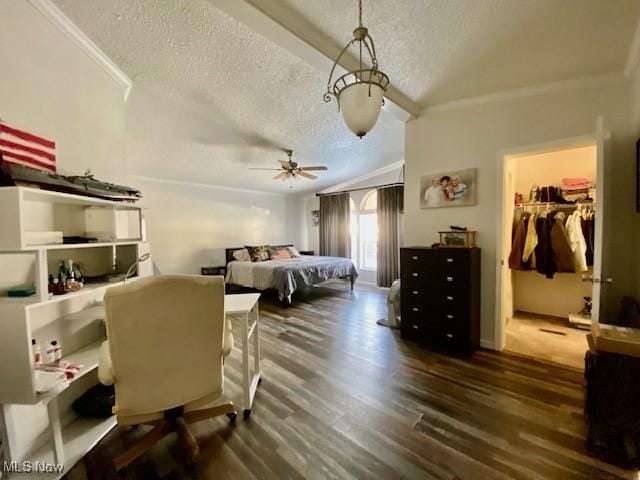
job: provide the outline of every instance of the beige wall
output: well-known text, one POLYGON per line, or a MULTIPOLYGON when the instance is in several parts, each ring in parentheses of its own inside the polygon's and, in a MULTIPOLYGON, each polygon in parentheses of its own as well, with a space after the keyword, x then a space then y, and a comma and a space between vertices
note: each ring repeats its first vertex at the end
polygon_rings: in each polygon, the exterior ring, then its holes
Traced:
MULTIPOLYGON (((606 126, 613 133, 612 152, 609 166, 606 214, 608 238, 605 252, 610 255, 606 274, 613 276, 616 282, 609 287, 613 304, 623 294, 639 294, 637 273, 629 274, 628 261, 640 234, 640 218, 635 212, 635 170, 629 82, 616 77, 593 84, 586 84, 575 89, 458 108, 427 111, 420 117, 408 123, 406 132, 405 243, 427 245, 437 240, 437 231, 453 224, 462 224, 479 231, 479 244, 482 249, 482 319, 481 338, 486 346, 494 342, 496 272, 497 268, 496 239, 500 200, 498 196, 498 153, 502 150, 594 133, 596 117, 603 114, 606 126), (478 168, 477 206, 422 210, 419 206, 420 177, 431 173, 471 167, 478 168)), ((637 255, 633 254, 634 264, 638 262, 637 255)))

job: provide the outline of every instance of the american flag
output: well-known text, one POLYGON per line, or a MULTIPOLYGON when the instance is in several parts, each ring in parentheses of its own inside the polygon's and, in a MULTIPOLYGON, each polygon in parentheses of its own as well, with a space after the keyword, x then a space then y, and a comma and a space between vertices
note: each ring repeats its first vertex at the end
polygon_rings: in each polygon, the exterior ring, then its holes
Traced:
POLYGON ((0 121, 0 153, 5 161, 37 169, 56 172, 55 142, 14 127, 0 121))

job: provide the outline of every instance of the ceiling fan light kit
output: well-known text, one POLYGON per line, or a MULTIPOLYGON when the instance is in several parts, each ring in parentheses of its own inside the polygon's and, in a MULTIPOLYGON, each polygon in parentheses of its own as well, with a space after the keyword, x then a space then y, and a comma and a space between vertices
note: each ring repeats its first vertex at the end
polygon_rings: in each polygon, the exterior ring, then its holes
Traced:
POLYGON ((280 172, 271 179, 278 180, 289 183, 290 188, 293 188, 293 182, 300 177, 306 178, 310 180, 316 180, 318 177, 307 172, 312 171, 324 171, 328 170, 326 166, 320 165, 305 167, 299 166, 297 162, 292 161, 293 150, 287 149, 282 150, 287 154, 289 160, 280 160, 280 168, 269 168, 253 167, 249 170, 261 170, 276 171, 280 172))
POLYGON ((330 102, 333 98, 337 101, 339 110, 342 114, 347 127, 355 134, 361 138, 371 130, 377 121, 381 108, 384 103, 384 95, 390 85, 389 77, 379 69, 373 40, 368 33, 368 29, 362 25, 362 0, 359 0, 359 27, 353 31, 353 37, 342 50, 336 59, 330 73, 326 92, 323 97, 325 102, 330 102), (339 77, 332 83, 333 74, 341 58, 349 48, 357 43, 359 50, 359 68, 351 71, 339 77), (363 68, 363 51, 370 56, 371 68, 363 68))

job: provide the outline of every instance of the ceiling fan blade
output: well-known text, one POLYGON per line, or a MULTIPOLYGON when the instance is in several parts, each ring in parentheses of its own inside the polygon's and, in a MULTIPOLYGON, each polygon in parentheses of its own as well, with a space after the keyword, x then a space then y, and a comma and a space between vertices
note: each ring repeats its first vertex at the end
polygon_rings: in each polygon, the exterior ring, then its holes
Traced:
POLYGON ((273 180, 277 180, 284 179, 286 176, 288 172, 282 172, 277 175, 273 177, 273 180))
POLYGON ((283 169, 279 168, 264 168, 250 167, 249 170, 254 170, 271 171, 280 171, 283 169))
POLYGON ((308 167, 300 167, 300 171, 326 171, 329 169, 325 166, 312 166, 308 167))
POLYGON ((299 171, 298 174, 299 175, 306 178, 313 180, 317 179, 318 177, 314 175, 307 173, 303 171, 299 171))
POLYGON ((290 167, 289 161, 285 160, 279 160, 279 161, 283 168, 287 169, 291 168, 290 167))

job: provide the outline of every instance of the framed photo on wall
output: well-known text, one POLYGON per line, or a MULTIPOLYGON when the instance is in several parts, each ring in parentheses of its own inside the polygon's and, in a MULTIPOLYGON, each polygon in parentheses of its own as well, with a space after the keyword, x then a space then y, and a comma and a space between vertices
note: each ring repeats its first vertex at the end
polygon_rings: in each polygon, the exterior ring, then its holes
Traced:
POLYGON ((422 209, 462 206, 470 206, 476 204, 476 168, 452 171, 429 175, 421 177, 420 198, 420 205, 422 209))
POLYGON ((319 225, 320 217, 320 210, 312 210, 311 212, 312 226, 317 226, 319 225))

